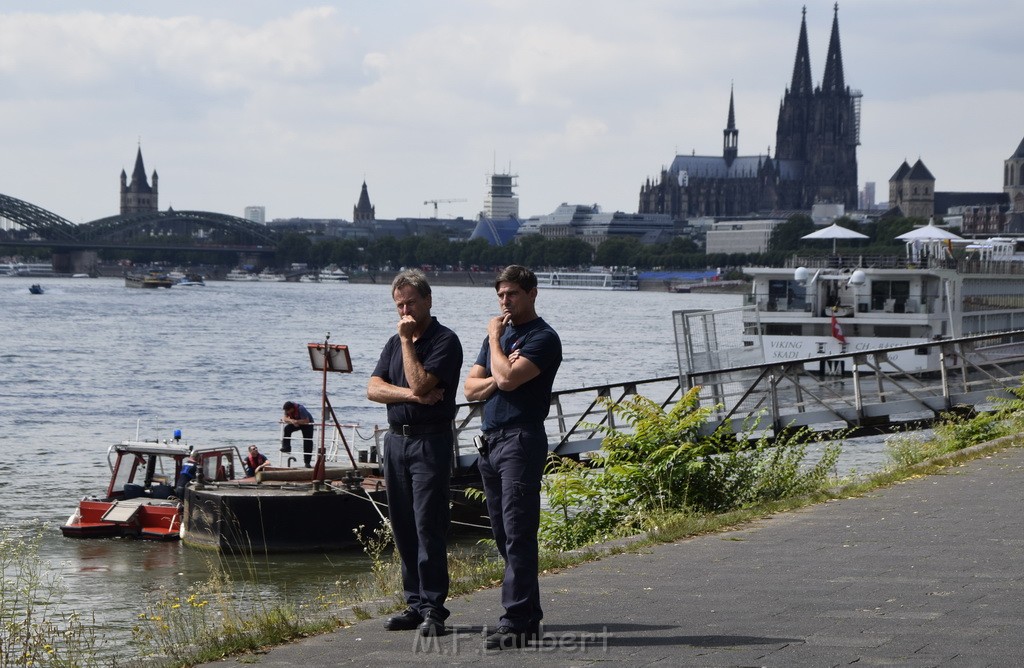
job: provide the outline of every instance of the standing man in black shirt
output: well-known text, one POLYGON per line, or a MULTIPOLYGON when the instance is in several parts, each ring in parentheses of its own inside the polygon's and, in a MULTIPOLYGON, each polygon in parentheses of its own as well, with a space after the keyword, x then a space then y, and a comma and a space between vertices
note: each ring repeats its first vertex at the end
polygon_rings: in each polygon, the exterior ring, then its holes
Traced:
POLYGON ((464 386, 465 396, 471 401, 485 401, 482 425, 486 447, 478 461, 489 515, 497 547, 506 564, 501 595, 505 614, 500 618, 496 631, 486 637, 485 647, 489 649, 519 648, 538 636, 542 614, 538 581, 539 548, 538 541, 541 480, 548 452, 548 445, 544 422, 550 407, 552 385, 562 359, 561 343, 557 333, 536 313, 537 279, 534 273, 525 267, 510 264, 494 281, 501 313, 488 322, 488 333, 464 386))
POLYGON ((420 270, 408 270, 397 275, 392 284, 392 295, 399 317, 397 332, 387 342, 368 383, 367 398, 386 405, 390 431, 384 437, 384 472, 390 520, 400 558, 406 611, 387 619, 385 625, 388 630, 419 630, 423 636, 443 635, 449 612, 444 605, 449 589, 446 536, 450 519, 450 480, 454 447, 455 400, 464 353, 457 335, 431 315, 432 295, 426 276, 420 270))

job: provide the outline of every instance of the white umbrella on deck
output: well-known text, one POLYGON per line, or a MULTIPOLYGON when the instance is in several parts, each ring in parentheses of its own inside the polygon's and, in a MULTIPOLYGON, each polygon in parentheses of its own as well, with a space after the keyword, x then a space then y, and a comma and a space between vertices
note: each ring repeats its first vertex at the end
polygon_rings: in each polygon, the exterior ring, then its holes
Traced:
POLYGON ((838 239, 865 239, 869 238, 868 236, 856 231, 834 223, 832 225, 815 231, 801 237, 801 239, 815 240, 822 239, 832 239, 833 243, 833 254, 836 250, 836 243, 838 239))
POLYGON ((967 240, 943 228, 937 227, 930 221, 926 225, 919 227, 900 235, 894 238, 907 242, 907 257, 914 262, 918 262, 927 253, 941 255, 944 251, 952 257, 952 242, 969 243, 967 240))
POLYGON ((929 222, 928 224, 897 236, 896 239, 907 241, 912 241, 916 240, 923 241, 943 241, 947 240, 956 241, 966 241, 961 237, 945 229, 936 226, 929 222))

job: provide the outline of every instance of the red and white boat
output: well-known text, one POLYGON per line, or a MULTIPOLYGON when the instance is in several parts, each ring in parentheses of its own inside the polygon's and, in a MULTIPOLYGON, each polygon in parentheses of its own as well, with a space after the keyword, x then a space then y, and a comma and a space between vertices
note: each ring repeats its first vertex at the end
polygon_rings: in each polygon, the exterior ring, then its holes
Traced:
POLYGON ((83 498, 61 529, 64 536, 80 538, 131 537, 155 540, 176 540, 180 537, 184 490, 191 480, 232 480, 244 476, 241 454, 233 447, 194 448, 180 442, 180 437, 172 441, 126 441, 113 445, 108 451, 108 465, 112 473, 104 495, 83 498))

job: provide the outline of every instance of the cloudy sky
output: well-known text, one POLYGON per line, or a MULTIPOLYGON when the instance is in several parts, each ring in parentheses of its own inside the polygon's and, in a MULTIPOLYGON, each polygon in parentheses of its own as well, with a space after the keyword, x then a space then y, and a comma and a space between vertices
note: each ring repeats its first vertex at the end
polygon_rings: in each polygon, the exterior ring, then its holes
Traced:
MULTIPOLYGON (((147 170, 160 175, 160 208, 197 209, 240 215, 246 205, 265 205, 268 217, 350 217, 365 179, 378 218, 431 215, 430 199, 466 200, 439 205, 439 215, 473 217, 482 209, 487 173, 509 169, 517 175, 521 215, 549 214, 560 202, 598 204, 605 210, 636 211, 639 187, 680 153, 720 154, 730 86, 734 84, 740 155, 773 151, 778 104, 791 78, 802 7, 806 3, 813 78, 820 83, 833 15, 832 3, 815 0, 371 0, 315 3, 302 0, 183 0, 159 3, 111 0, 5 0, 0 11, 0 191, 81 223, 118 212, 120 170, 131 172, 140 141, 147 170)), ((887 180, 903 160, 923 159, 944 191, 1000 191, 1003 164, 1024 137, 1023 4, 1015 0, 846 0, 838 8, 846 82, 863 93, 859 182, 876 181, 879 199, 887 195, 887 180)))

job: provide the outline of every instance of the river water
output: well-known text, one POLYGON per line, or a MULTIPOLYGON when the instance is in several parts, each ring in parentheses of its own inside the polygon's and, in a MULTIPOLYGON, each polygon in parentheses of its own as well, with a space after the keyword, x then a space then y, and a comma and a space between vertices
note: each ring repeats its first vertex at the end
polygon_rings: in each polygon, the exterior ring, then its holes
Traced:
MULTIPOLYGON (((213 282, 204 287, 145 290, 126 288, 120 279, 43 279, 44 295, 30 295, 26 279, 0 278, 0 527, 42 526, 41 557, 63 571, 69 609, 94 611, 116 638, 146 607, 147 592, 185 589, 209 576, 211 556, 181 545, 138 541, 65 539, 58 529, 83 495, 100 493, 109 475, 104 455, 112 443, 131 437, 168 438, 178 428, 190 444, 259 444, 265 453, 277 451, 280 405, 289 398, 318 409, 321 375, 311 370, 305 344, 329 340, 349 346, 354 372, 331 375, 327 389, 340 420, 370 427, 386 422, 384 408, 365 400, 366 383, 383 343, 395 330, 396 316, 387 285, 213 282)), ((562 390, 677 373, 671 311, 678 309, 738 307, 739 295, 546 290, 538 297, 538 311, 561 335, 565 356, 555 387, 562 390)), ((367 557, 356 551, 341 554, 261 556, 260 594, 297 596, 369 566, 367 557)), ((486 333, 486 321, 497 309, 493 290, 487 288, 438 287, 434 289, 433 313, 460 336, 465 350, 464 378, 486 333)), ((878 448, 845 456, 844 467, 867 470, 879 462, 878 448)))

